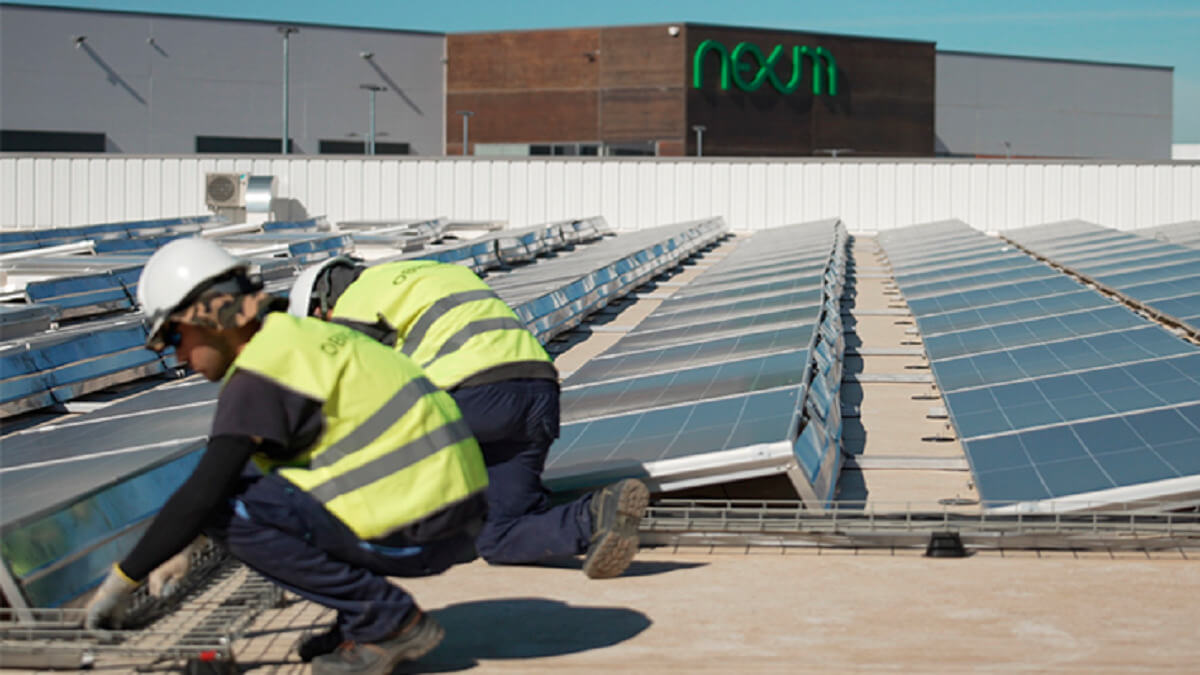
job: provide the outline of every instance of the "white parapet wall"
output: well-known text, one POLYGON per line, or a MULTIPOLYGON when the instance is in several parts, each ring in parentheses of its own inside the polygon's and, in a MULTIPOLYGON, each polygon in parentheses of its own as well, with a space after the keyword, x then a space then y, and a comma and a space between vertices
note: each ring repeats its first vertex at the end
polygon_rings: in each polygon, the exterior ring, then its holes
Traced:
POLYGON ((38 228, 206 214, 202 184, 206 172, 227 171, 276 176, 277 196, 293 206, 292 217, 324 215, 331 221, 443 216, 455 219, 501 219, 516 227, 576 216, 603 214, 615 229, 627 230, 720 215, 736 230, 749 230, 839 216, 852 232, 870 232, 955 217, 983 230, 994 231, 1075 218, 1123 229, 1200 219, 1200 162, 1121 163, 1115 162, 906 159, 734 159, 652 158, 642 159, 374 158, 314 156, 268 157, 0 154, 0 228, 38 228))

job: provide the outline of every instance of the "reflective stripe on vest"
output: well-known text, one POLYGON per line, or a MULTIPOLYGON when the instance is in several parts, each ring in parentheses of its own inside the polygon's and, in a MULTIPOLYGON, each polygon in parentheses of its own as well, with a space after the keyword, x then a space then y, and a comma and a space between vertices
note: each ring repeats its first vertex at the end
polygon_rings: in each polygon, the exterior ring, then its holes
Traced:
MULTIPOLYGON (((369 267, 337 300, 331 318, 374 323, 381 315, 398 333, 396 348, 419 363, 433 383, 444 389, 451 389, 470 377, 489 369, 510 364, 553 364, 544 349, 509 307, 477 276, 465 267, 432 261, 402 261, 369 267)), ((543 377, 546 369, 541 368, 536 376, 543 377)))
MULTIPOLYGON (((452 309, 466 303, 487 299, 494 299, 502 302, 496 294, 489 289, 479 289, 454 293, 438 300, 420 315, 420 317, 403 337, 402 344, 402 352, 410 356, 417 350, 427 333, 434 323, 452 309)), ((518 322, 518 327, 525 327, 518 322)))
POLYGON ((422 364, 423 368, 444 357, 460 349, 472 338, 487 332, 503 330, 524 330, 525 326, 518 319, 506 317, 500 317, 473 321, 444 342, 435 356, 422 364))
POLYGON ((346 327, 273 313, 238 356, 226 377, 241 369, 250 370, 321 403, 326 425, 310 449, 283 463, 256 454, 255 461, 309 493, 362 539, 377 539, 417 522, 484 489, 488 481, 480 450, 452 399, 427 379, 410 359, 346 327))
POLYGON ((307 491, 322 503, 329 503, 335 499, 409 467, 434 454, 447 446, 472 438, 471 429, 460 419, 449 423, 376 459, 372 463, 336 476, 324 482, 310 487, 307 491))
POLYGON ((369 444, 384 433, 406 412, 414 406, 425 395, 437 391, 437 387, 421 375, 406 384, 368 419, 348 434, 330 446, 312 459, 310 467, 315 469, 329 466, 369 444))

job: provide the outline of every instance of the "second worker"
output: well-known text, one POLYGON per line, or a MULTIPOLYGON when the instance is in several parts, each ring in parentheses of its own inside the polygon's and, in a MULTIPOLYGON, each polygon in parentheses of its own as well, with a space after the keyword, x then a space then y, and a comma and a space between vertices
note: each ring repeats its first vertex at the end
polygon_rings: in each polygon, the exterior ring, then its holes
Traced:
POLYGON ((483 280, 466 267, 429 260, 413 260, 365 266, 347 257, 336 257, 305 270, 294 283, 289 297, 289 312, 297 316, 313 316, 350 326, 402 351, 420 365, 433 383, 451 394, 481 447, 490 481, 487 488, 488 516, 476 543, 479 555, 492 564, 536 563, 586 553, 582 569, 589 578, 617 577, 628 567, 638 548, 638 524, 650 496, 644 483, 628 478, 564 504, 553 505, 541 477, 548 451, 559 432, 559 389, 557 369, 539 342, 483 280))

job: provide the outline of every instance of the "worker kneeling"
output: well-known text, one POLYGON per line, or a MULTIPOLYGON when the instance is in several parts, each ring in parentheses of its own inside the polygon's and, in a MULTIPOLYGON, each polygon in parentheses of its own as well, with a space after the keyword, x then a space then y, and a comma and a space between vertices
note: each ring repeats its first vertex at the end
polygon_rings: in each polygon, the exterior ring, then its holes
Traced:
POLYGON ((337 257, 305 270, 292 287, 288 311, 297 316, 317 316, 358 329, 413 358, 435 384, 451 393, 481 447, 489 476, 487 521, 476 543, 479 554, 490 563, 532 563, 586 553, 582 569, 589 578, 615 577, 627 568, 638 548, 637 528, 649 497, 646 486, 636 479, 626 479, 565 504, 553 505, 540 479, 549 448, 559 433, 559 388, 557 371, 544 349, 513 312, 479 277, 466 267, 427 260, 410 260, 365 267, 346 257, 337 257))
POLYGON ((274 302, 248 274, 246 266, 211 241, 187 238, 169 243, 154 254, 143 269, 137 296, 151 323, 148 346, 157 350, 173 345, 178 359, 213 381, 222 381, 208 446, 188 480, 171 496, 130 554, 113 569, 87 607, 88 626, 103 626, 119 615, 129 591, 202 532, 225 545, 231 554, 292 593, 337 611, 337 622, 329 632, 311 637, 301 647, 301 656, 314 661, 314 673, 388 673, 399 662, 419 658, 439 644, 444 630, 417 606, 411 596, 384 577, 432 575, 473 556, 470 546, 484 520, 487 476, 479 448, 451 397, 434 386, 411 360, 346 327, 270 311, 274 302))

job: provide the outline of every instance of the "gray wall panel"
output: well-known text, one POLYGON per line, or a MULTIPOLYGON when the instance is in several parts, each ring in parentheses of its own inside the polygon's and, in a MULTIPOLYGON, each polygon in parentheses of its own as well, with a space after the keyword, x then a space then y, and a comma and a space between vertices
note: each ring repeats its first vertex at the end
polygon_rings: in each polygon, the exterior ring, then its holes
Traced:
POLYGON ((937 53, 937 117, 935 126, 938 153, 955 155, 1005 156, 1004 140, 1010 142, 1013 157, 1068 157, 1115 158, 1141 160, 1169 159, 1171 155, 1173 71, 1169 68, 1061 61, 951 52, 937 53))
MULTIPOLYGON (((5 130, 106 132, 112 150, 134 153, 185 153, 194 151, 196 135, 279 137, 281 133, 282 41, 274 23, 95 12, 0 5, 0 124, 5 130), (71 42, 74 35, 88 36, 79 49, 71 42)), ((415 154, 443 154, 444 94, 443 65, 444 35, 327 27, 301 26, 290 42, 290 134, 299 152, 316 153, 320 139, 361 142, 368 129, 368 94, 358 86, 366 82, 388 87, 376 97, 377 142, 409 142, 415 154), (359 57, 363 51, 375 53, 371 63, 359 57)))

